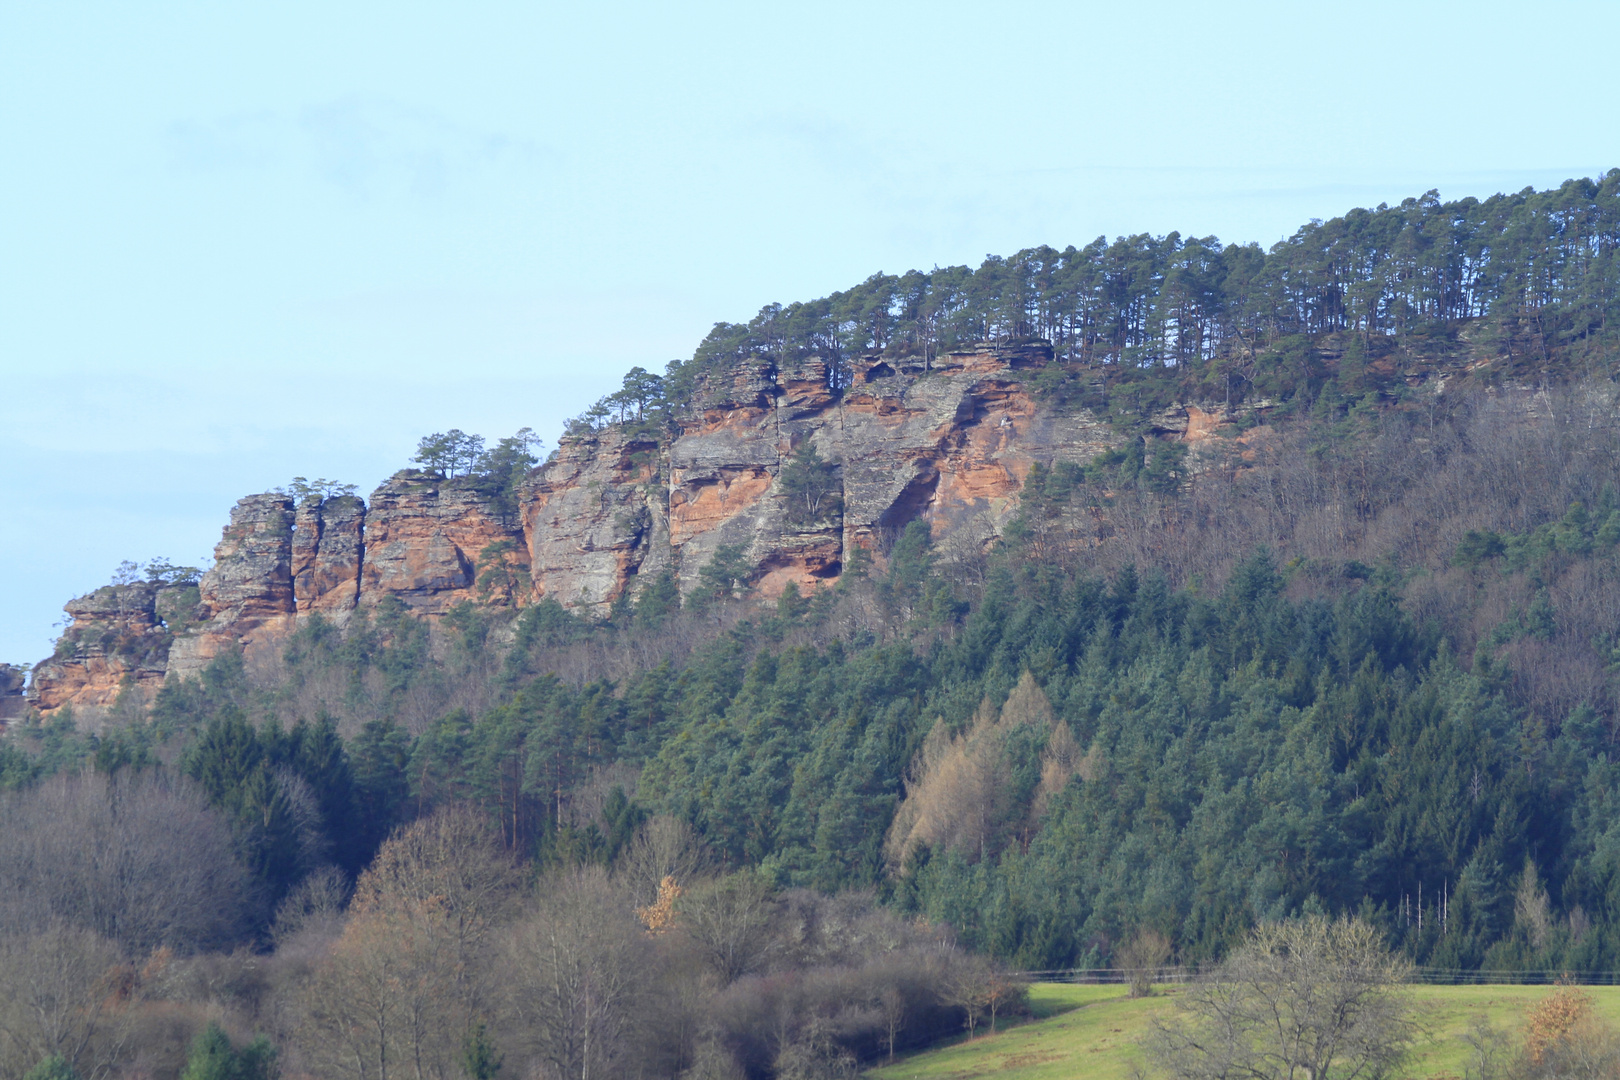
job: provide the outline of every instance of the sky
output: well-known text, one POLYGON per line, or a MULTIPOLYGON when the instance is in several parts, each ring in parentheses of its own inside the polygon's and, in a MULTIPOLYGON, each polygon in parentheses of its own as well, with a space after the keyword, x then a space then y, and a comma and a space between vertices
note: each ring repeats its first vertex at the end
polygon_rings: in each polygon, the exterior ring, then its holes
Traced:
POLYGON ((409 461, 420 436, 452 427, 497 438, 529 425, 547 441, 636 364, 655 370, 690 353, 715 321, 745 321, 765 304, 818 297, 869 277, 1144 231, 1274 243, 1307 221, 1438 189, 1445 198, 1545 187, 1620 165, 1620 133, 1603 45, 1620 33, 1620 4, 1604 3, 887 3, 322 3, 232 4, 0 0, 0 661, 31 662, 48 655, 66 600, 107 582, 121 560, 206 562, 235 499, 307 475, 372 487, 409 461))

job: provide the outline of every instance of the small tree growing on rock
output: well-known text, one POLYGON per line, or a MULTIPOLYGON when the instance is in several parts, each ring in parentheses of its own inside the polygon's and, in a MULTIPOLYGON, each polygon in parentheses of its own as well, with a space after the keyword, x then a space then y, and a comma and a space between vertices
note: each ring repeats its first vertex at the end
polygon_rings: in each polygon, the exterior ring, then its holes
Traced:
POLYGON ((471 472, 483 455, 485 441, 482 436, 470 435, 458 429, 422 437, 412 461, 427 471, 448 479, 471 472))
POLYGON ((822 459, 811 442, 807 439, 782 465, 779 476, 779 487, 786 499, 786 511, 789 522, 798 527, 838 518, 842 511, 842 487, 835 464, 822 459))

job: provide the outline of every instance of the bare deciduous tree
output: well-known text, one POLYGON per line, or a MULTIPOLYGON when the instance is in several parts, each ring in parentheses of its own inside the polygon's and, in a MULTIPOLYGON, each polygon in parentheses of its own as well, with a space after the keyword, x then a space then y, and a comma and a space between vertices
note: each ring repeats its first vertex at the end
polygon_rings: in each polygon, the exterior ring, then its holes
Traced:
POLYGON ((1171 942, 1163 933, 1151 928, 1144 927, 1115 951, 1116 966, 1129 976, 1129 996, 1134 998, 1150 995, 1154 977, 1171 956, 1171 942))
POLYGON ((831 1024, 819 1017, 812 1017, 796 1033, 795 1037, 783 1045, 772 1064, 777 1080, 847 1080, 857 1075, 857 1060, 834 1037, 831 1024))
POLYGON ((121 958, 114 944, 88 930, 57 923, 33 933, 0 939, 0 1075, 19 1076, 45 1058, 58 1054, 89 1080, 104 1076, 117 1057, 128 1031, 128 1012, 116 993, 121 958))
POLYGON ((682 1080, 745 1080, 746 1074, 730 1051, 716 1040, 705 1040, 696 1047, 691 1064, 681 1074, 682 1080))
POLYGON ((964 1024, 970 1039, 975 1035, 977 1026, 990 1007, 996 972, 988 960, 977 956, 970 956, 946 969, 942 997, 945 1002, 962 1010, 964 1024))
POLYGON ((1027 1003, 1028 989, 1028 979, 1022 974, 993 965, 986 988, 985 999, 990 1018, 991 1032, 996 1031, 997 1018, 1002 1014, 1022 1007, 1027 1003))
MULTIPOLYGON (((302 990, 299 1043, 323 1075, 383 1080, 391 1074, 442 1077, 455 1076, 463 1039, 473 1022, 489 1005, 489 947, 493 928, 514 911, 518 874, 485 822, 468 808, 451 807, 399 830, 384 845, 356 885, 348 925, 302 990)), ((317 909, 335 902, 333 883, 302 899, 317 909)))
POLYGON ((673 878, 676 885, 684 890, 709 871, 710 863, 707 850, 693 828, 685 821, 666 815, 657 815, 643 823, 615 868, 615 879, 628 893, 633 904, 644 907, 655 903, 664 878, 673 878))
POLYGON ((186 952, 231 945, 245 926, 249 899, 247 875, 236 858, 228 824, 185 784, 159 775, 112 778, 91 774, 56 778, 37 786, 0 797, 0 883, 0 932, 27 932, 58 922, 93 930, 138 955, 165 944, 186 952))
POLYGON ((776 904, 768 888, 752 873, 745 871, 701 884, 686 892, 677 903, 677 926, 703 958, 723 986, 756 969, 774 948, 770 928, 776 904))
POLYGON ((904 1026, 908 1008, 907 996, 898 985, 888 985, 881 990, 879 1000, 883 1018, 888 1060, 893 1061, 897 1036, 904 1026))
POLYGON ((361 914, 387 914, 411 917, 431 912, 442 914, 442 923, 436 920, 426 925, 440 928, 453 939, 458 962, 467 965, 472 953, 483 945, 493 925, 512 912, 519 880, 517 871, 486 822, 471 808, 454 805, 398 830, 382 847, 356 885, 351 908, 361 914))
POLYGON ((279 945, 316 926, 332 928, 331 933, 337 933, 349 892, 349 884, 343 873, 335 867, 325 866, 307 875, 277 907, 271 927, 271 938, 279 945))
POLYGON ((516 1045, 531 1059, 569 1080, 592 1080, 614 1074, 630 1047, 642 1012, 639 999, 648 984, 649 942, 622 894, 599 868, 583 868, 541 883, 539 909, 516 927, 508 942, 506 983, 516 1045))
POLYGON ((1463 1040, 1468 1047, 1467 1059, 1464 1068, 1464 1080, 1500 1080, 1509 1075, 1516 1062, 1514 1050, 1507 1032, 1494 1026, 1486 1014, 1480 1013, 1471 1018, 1469 1030, 1463 1035, 1463 1040))
POLYGON ((387 1080, 391 1076, 450 1078, 456 1076, 462 1040, 473 1018, 462 985, 466 972, 458 961, 445 913, 430 907, 410 913, 372 912, 355 916, 302 992, 298 1044, 317 1075, 358 1080, 387 1080))
POLYGON ((1262 926, 1216 970, 1177 998, 1174 1016, 1156 1023, 1146 1043, 1150 1055, 1168 1074, 1181 1080, 1212 1080, 1216 1078, 1370 1080, 1388 1075, 1403 1059, 1416 1033, 1405 985, 1411 965, 1390 953, 1377 930, 1361 921, 1311 918, 1262 926))

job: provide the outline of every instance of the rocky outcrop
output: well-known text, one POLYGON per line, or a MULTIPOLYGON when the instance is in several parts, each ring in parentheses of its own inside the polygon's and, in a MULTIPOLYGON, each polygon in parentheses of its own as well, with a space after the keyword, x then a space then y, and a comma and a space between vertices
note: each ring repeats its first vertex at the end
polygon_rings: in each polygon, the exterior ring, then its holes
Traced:
POLYGON ((527 553, 520 529, 499 523, 486 498, 466 484, 406 470, 382 484, 372 496, 370 506, 352 495, 301 503, 275 492, 240 499, 215 553, 215 563, 199 582, 198 625, 175 636, 167 670, 180 677, 195 675, 223 650, 240 647, 247 653, 278 646, 303 618, 320 615, 342 625, 356 609, 392 597, 421 615, 440 615, 462 601, 502 602, 527 593, 527 553), (479 589, 480 559, 506 571, 507 579, 479 589))
POLYGON ((1016 492, 1034 461, 1087 460, 1110 444, 1110 431, 1085 414, 1056 417, 1041 409, 1023 384, 1026 369, 1048 363, 1051 350, 1034 345, 948 353, 927 366, 896 369, 893 363, 876 357, 852 367, 849 385, 834 393, 826 366, 816 359, 778 370, 760 367, 742 370, 704 390, 696 417, 668 447, 668 539, 683 591, 696 586, 699 571, 723 543, 743 545, 765 595, 777 594, 791 582, 806 591, 837 579, 855 547, 879 554, 912 519, 925 521, 938 538, 980 545, 997 535, 1015 510, 1016 492), (841 513, 829 520, 806 522, 791 519, 780 483, 784 463, 806 442, 836 468, 841 487, 841 513))
POLYGON ((668 495, 659 443, 611 428, 592 436, 565 440, 544 468, 531 478, 523 492, 523 526, 533 598, 550 598, 570 607, 600 609, 612 604, 641 575, 652 575, 670 566, 668 495))
POLYGON ((461 601, 479 599, 478 577, 484 566, 497 562, 513 577, 527 576, 528 558, 519 526, 500 523, 491 508, 489 499, 469 485, 418 472, 401 472, 377 489, 363 517, 363 552, 358 597, 359 603, 374 603, 386 596, 395 597, 419 614, 440 615, 461 601))
POLYGON ((71 620, 53 655, 34 667, 30 688, 32 703, 45 713, 70 705, 77 708, 110 706, 126 689, 149 699, 165 679, 171 639, 156 613, 160 587, 149 583, 130 583, 105 586, 69 602, 64 608, 71 620))
POLYGON ((0 731, 6 723, 25 714, 28 707, 28 702, 25 696, 27 673, 27 668, 9 664, 0 664, 0 731))
POLYGON ((269 647, 292 629, 295 619, 292 549, 293 501, 284 495, 269 493, 242 498, 231 511, 230 522, 215 550, 215 564, 199 581, 199 625, 173 643, 169 667, 176 676, 194 676, 225 649, 237 646, 250 650, 269 647))
MULTIPOLYGON (((836 581, 858 549, 880 563, 890 541, 912 521, 922 521, 942 544, 980 548, 998 535, 1015 512, 1020 485, 1035 462, 1088 461, 1117 438, 1087 411, 1053 413, 1029 391, 1026 377, 1052 359, 1049 346, 1033 344, 965 349, 925 361, 867 357, 832 369, 817 357, 779 365, 753 361, 709 374, 674 433, 615 427, 567 438, 503 505, 515 512, 506 520, 489 494, 470 481, 405 470, 386 481, 366 501, 350 496, 296 503, 283 493, 256 494, 239 501, 194 598, 168 597, 169 611, 150 585, 101 590, 68 606, 73 622, 54 658, 38 666, 31 684, 32 701, 46 712, 67 703, 106 704, 127 684, 149 691, 167 677, 194 675, 223 650, 275 648, 303 619, 320 616, 339 623, 387 599, 431 620, 463 602, 519 606, 548 598, 580 612, 601 613, 666 571, 689 593, 721 549, 737 554, 760 594, 774 596, 792 584, 806 592, 836 581), (784 470, 809 447, 828 496, 806 503, 789 498, 784 470)), ((1161 435, 1198 444, 1232 419, 1216 407, 1186 406, 1160 417, 1161 435)))
POLYGON ((363 559, 365 504, 353 495, 324 500, 307 500, 296 509, 291 546, 291 570, 295 614, 302 615, 320 612, 340 621, 358 604, 363 559))
POLYGON ((1023 386, 1024 370, 1050 361, 1049 349, 1036 345, 946 354, 925 369, 898 370, 876 358, 853 368, 848 385, 835 390, 827 366, 817 358, 782 367, 753 362, 712 376, 696 396, 691 415, 667 444, 612 429, 567 440, 523 490, 523 525, 536 597, 550 597, 570 607, 599 612, 654 575, 670 570, 685 593, 699 586, 701 570, 724 545, 741 548, 763 595, 776 595, 792 583, 806 591, 836 580, 855 546, 877 552, 914 518, 958 542, 983 543, 997 535, 1013 512, 1021 480, 1035 461, 1086 460, 1110 444, 1110 431, 1087 416, 1052 417, 1042 410, 1023 386), (781 484, 783 466, 806 442, 835 471, 840 489, 839 510, 811 521, 790 513, 781 484))

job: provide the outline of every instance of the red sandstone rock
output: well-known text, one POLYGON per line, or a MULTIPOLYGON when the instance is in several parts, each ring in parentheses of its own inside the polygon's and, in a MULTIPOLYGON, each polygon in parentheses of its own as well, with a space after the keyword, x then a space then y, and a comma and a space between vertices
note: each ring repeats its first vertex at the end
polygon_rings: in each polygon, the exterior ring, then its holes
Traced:
POLYGON ((170 639, 154 613, 158 588, 147 583, 105 586, 64 606, 71 620, 52 657, 35 666, 30 692, 33 704, 45 713, 70 705, 78 708, 110 706, 128 688, 149 700, 164 679, 170 639))
MULTIPOLYGON (((805 592, 836 580, 856 546, 877 552, 912 519, 926 522, 940 541, 979 546, 997 537, 1016 510, 1018 491, 1032 464, 1089 460, 1118 439, 1088 412, 1052 413, 1024 385, 1025 374, 1050 362, 1050 348, 1038 344, 967 349, 924 360, 859 357, 833 371, 818 357, 779 366, 753 361, 708 377, 674 437, 662 441, 617 428, 566 439, 519 493, 519 521, 503 522, 471 483, 406 470, 381 485, 367 504, 351 496, 298 506, 277 493, 240 500, 200 587, 199 625, 178 635, 164 663, 168 635, 147 605, 124 630, 152 646, 150 659, 122 667, 116 653, 73 645, 67 658, 41 664, 33 680, 34 701, 45 711, 69 702, 106 703, 126 679, 145 687, 167 675, 191 676, 225 648, 274 648, 303 619, 320 615, 337 621, 392 596, 421 616, 437 616, 461 601, 520 604, 543 597, 598 614, 657 574, 669 571, 688 592, 722 544, 741 545, 762 595, 777 595, 791 582, 805 592), (809 523, 793 521, 779 483, 783 463, 807 441, 836 469, 843 512, 809 523), (479 586, 480 571, 495 564, 498 571, 479 586)), ((1160 435, 1215 446, 1225 410, 1188 405, 1154 420, 1160 435)), ((73 625, 107 628, 111 615, 82 606, 73 625)), ((1258 435, 1250 433, 1234 450, 1252 457, 1258 435)))
POLYGON ((479 600, 478 577, 484 563, 504 557, 515 572, 528 573, 528 555, 521 528, 498 521, 487 500, 465 481, 445 480, 424 473, 407 471, 397 474, 374 492, 364 518, 364 555, 360 570, 359 603, 372 606, 386 596, 396 597, 418 613, 436 615, 465 600, 479 600), (491 550, 501 545, 510 545, 506 551, 491 550))
POLYGON ((291 544, 294 608, 298 615, 322 612, 340 619, 356 606, 359 598, 364 539, 365 504, 358 498, 351 495, 331 499, 306 501, 296 512, 291 544))
POLYGON ((215 564, 199 581, 201 625, 177 639, 170 651, 168 666, 170 674, 188 677, 196 675, 219 653, 237 645, 249 651, 272 647, 290 633, 294 625, 294 595, 292 571, 292 527, 295 509, 292 500, 278 492, 243 497, 231 511, 231 520, 215 550, 215 564))

